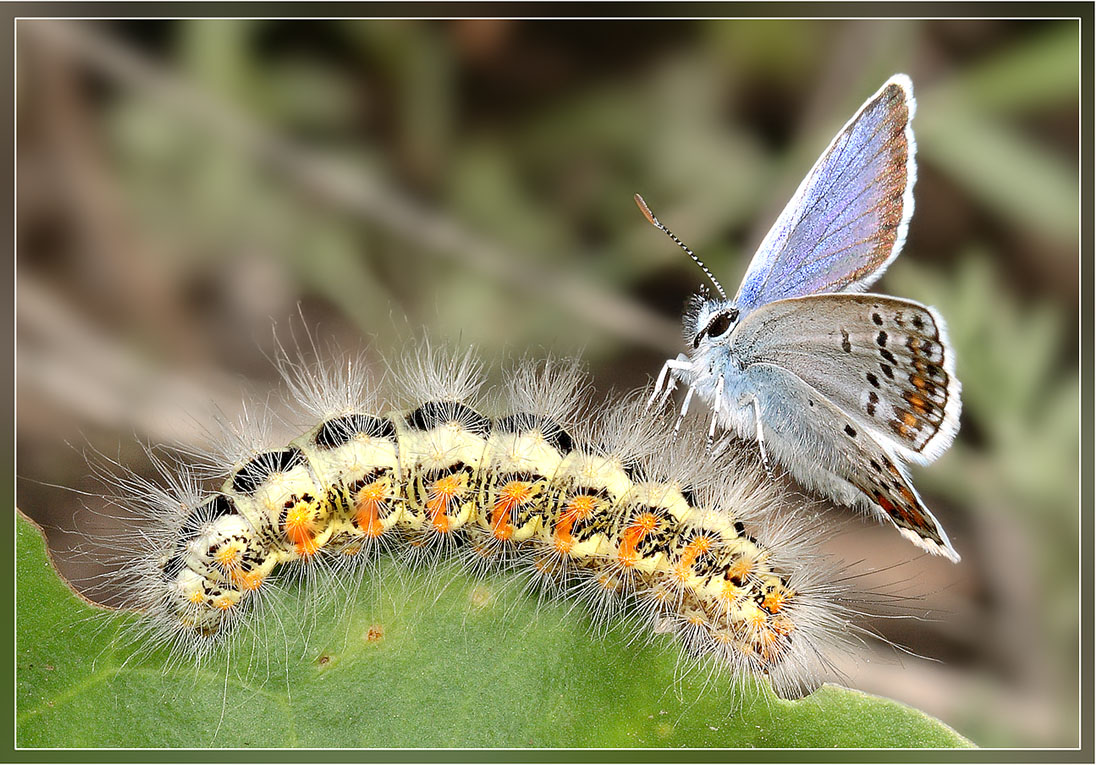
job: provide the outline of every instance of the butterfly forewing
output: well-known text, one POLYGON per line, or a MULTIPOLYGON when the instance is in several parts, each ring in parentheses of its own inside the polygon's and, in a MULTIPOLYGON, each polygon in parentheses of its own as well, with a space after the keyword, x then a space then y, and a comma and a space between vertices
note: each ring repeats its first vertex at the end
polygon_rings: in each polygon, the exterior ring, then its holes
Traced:
POLYGON ((915 177, 915 146, 910 125, 914 110, 911 81, 904 75, 895 75, 869 100, 837 136, 816 163, 755 254, 734 303, 744 314, 763 304, 783 298, 819 293, 866 289, 878 277, 901 248, 913 208, 912 187, 915 177))
POLYGON ((731 337, 732 353, 746 366, 756 363, 776 364, 792 373, 847 414, 878 441, 890 445, 907 458, 925 462, 933 460, 949 446, 957 430, 960 407, 959 384, 953 370, 952 351, 939 318, 928 308, 914 302, 873 294, 831 294, 781 300, 761 307, 744 320, 731 337))

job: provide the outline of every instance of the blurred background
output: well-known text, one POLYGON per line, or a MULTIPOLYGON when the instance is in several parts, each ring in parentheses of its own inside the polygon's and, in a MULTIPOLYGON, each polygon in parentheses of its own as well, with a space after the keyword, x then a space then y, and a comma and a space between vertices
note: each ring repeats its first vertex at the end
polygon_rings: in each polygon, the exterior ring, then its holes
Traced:
POLYGON ((528 352, 582 353, 600 391, 640 388, 680 349, 679 312, 703 276, 673 244, 644 221, 631 199, 635 192, 733 288, 758 242, 833 134, 892 72, 909 73, 918 99, 916 209, 906 246, 877 289, 936 305, 949 323, 965 399, 959 439, 937 464, 913 471, 916 484, 964 557, 960 566, 922 556, 890 529, 851 519, 830 547, 864 571, 902 564, 878 576, 917 597, 910 609, 928 617, 868 622, 912 656, 879 643, 842 669, 849 685, 924 708, 983 746, 1076 746, 1078 741, 1078 25, 1053 21, 751 21, 657 22, 213 20, 67 23, 25 20, 17 24, 18 121, 17 382, 18 506, 46 525, 59 560, 97 501, 46 484, 95 491, 81 450, 91 445, 144 473, 151 468, 136 441, 201 446, 217 408, 234 417, 244 400, 285 408, 271 363, 273 320, 283 329, 299 310, 322 346, 351 351, 366 347, 381 371, 411 331, 478 347, 489 362, 528 352))

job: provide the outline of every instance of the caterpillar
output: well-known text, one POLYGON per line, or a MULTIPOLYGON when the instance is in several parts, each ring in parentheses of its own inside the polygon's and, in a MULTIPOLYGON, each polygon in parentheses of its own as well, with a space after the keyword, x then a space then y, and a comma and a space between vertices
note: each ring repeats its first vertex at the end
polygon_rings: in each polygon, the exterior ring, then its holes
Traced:
POLYGON ((788 506, 798 500, 769 479, 752 450, 730 440, 705 453, 689 438, 674 438, 674 422, 645 411, 645 394, 597 405, 588 403, 588 384, 577 361, 524 359, 503 374, 506 384, 486 392, 482 362, 471 352, 455 353, 424 344, 389 371, 405 388, 394 408, 383 402, 360 360, 310 366, 281 352, 277 363, 293 399, 301 403, 312 426, 286 444, 272 444, 254 419, 228 425, 217 456, 206 455, 189 469, 158 459, 163 485, 110 470, 107 479, 129 490, 118 501, 143 518, 142 527, 106 541, 121 564, 105 585, 123 588, 122 607, 142 612, 135 637, 141 645, 168 644, 176 656, 202 658, 225 646, 255 617, 265 595, 304 573, 332 570, 337 577, 367 580, 384 554, 417 566, 454 558, 477 575, 507 571, 531 590, 584 603, 595 626, 624 617, 638 639, 673 632, 688 662, 717 669, 737 682, 766 677, 782 697, 801 697, 832 672, 832 657, 848 651, 853 633, 846 584, 811 546, 805 519, 788 506))

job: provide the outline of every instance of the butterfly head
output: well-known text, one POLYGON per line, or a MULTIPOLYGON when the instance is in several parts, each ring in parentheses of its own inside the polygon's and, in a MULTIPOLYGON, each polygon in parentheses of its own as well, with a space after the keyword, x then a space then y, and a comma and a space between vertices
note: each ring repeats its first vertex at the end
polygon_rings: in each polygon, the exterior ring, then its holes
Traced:
POLYGON ((740 319, 740 310, 725 298, 711 298, 704 294, 696 294, 690 300, 683 317, 683 335, 688 346, 695 351, 707 346, 726 340, 740 319))

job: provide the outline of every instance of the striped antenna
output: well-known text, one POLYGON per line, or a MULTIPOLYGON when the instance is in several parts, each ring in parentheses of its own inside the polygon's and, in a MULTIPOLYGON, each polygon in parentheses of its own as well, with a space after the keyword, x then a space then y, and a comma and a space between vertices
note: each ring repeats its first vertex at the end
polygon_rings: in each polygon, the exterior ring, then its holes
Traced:
POLYGON ((699 266, 715 286, 722 298, 726 301, 727 295, 722 286, 701 260, 675 235, 655 217, 639 193, 635 193, 634 198, 640 210, 651 224, 665 233, 699 266))

